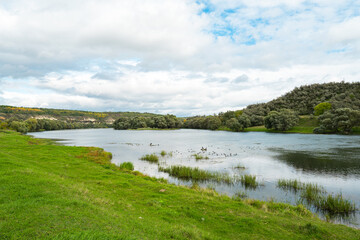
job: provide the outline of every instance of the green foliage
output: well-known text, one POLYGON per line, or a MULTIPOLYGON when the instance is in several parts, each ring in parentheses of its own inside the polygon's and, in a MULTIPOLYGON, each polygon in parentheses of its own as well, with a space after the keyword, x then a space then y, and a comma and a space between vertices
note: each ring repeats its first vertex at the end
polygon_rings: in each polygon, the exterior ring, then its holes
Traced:
POLYGON ((278 130, 285 131, 296 125, 298 122, 299 118, 295 113, 294 111, 287 109, 283 109, 279 111, 280 112, 274 111, 270 112, 264 119, 265 123, 265 127, 268 129, 273 129, 278 130))
POLYGON ((360 124, 360 111, 349 109, 351 108, 339 108, 341 109, 337 109, 330 111, 325 112, 324 114, 319 117, 320 127, 314 130, 315 133, 320 133, 333 132, 338 133, 347 134, 351 133, 353 127, 360 124))
POLYGON ((360 110, 360 83, 358 82, 353 83, 339 82, 331 82, 333 83, 318 84, 306 85, 298 87, 282 96, 267 103, 265 103, 250 105, 243 111, 250 116, 256 115, 261 116, 266 116, 271 111, 278 111, 285 108, 296 111, 301 115, 309 115, 313 113, 314 107, 321 103, 326 102, 331 103, 332 109, 345 108, 350 108, 356 110, 360 110))
POLYGON ((232 118, 226 121, 226 127, 227 127, 233 131, 240 131, 241 129, 241 125, 237 119, 236 118, 232 118))
POLYGON ((175 116, 173 115, 169 115, 161 116, 137 117, 139 116, 133 117, 122 117, 116 120, 113 125, 115 130, 135 129, 148 128, 167 129, 180 128, 182 125, 182 121, 175 116))
POLYGON ((18 132, 23 133, 27 133, 28 131, 28 129, 26 123, 21 121, 12 121, 10 124, 10 128, 18 132))
POLYGON ((159 161, 159 159, 157 155, 155 154, 146 154, 146 155, 141 157, 140 160, 142 160, 154 163, 158 163, 159 161))
POLYGON ((134 170, 134 167, 132 162, 125 162, 121 163, 119 167, 121 168, 119 169, 124 169, 132 171, 134 170))
POLYGON ((207 118, 206 116, 205 123, 206 125, 206 129, 214 130, 218 129, 221 125, 221 121, 219 117, 215 116, 208 116, 207 118))
POLYGON ((314 115, 317 116, 321 115, 325 112, 329 110, 331 110, 331 103, 325 102, 319 104, 314 107, 314 115))
POLYGON ((166 154, 166 151, 162 150, 160 154, 162 157, 166 156, 167 152, 166 154))

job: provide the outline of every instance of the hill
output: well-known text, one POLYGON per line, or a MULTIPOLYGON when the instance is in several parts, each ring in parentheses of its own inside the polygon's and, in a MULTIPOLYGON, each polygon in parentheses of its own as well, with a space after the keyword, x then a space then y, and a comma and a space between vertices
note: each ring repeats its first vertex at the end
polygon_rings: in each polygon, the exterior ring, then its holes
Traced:
POLYGON ((360 82, 354 83, 339 82, 337 83, 333 82, 331 83, 305 85, 300 87, 296 87, 295 89, 288 93, 267 103, 256 104, 250 105, 243 110, 247 115, 253 115, 266 116, 271 111, 278 111, 281 109, 291 109, 295 111, 300 115, 311 115, 314 111, 314 107, 323 102, 327 102, 331 103, 332 107, 336 109, 341 108, 350 108, 354 110, 360 110, 360 82))
POLYGON ((62 121, 70 123, 95 124, 110 125, 117 119, 121 117, 134 117, 143 116, 141 117, 159 116, 156 114, 149 113, 127 112, 93 112, 89 111, 69 110, 59 109, 37 108, 33 108, 19 107, 0 105, 0 120, 6 120, 11 118, 16 120, 20 120, 22 121, 33 118, 36 119, 44 119, 62 121))

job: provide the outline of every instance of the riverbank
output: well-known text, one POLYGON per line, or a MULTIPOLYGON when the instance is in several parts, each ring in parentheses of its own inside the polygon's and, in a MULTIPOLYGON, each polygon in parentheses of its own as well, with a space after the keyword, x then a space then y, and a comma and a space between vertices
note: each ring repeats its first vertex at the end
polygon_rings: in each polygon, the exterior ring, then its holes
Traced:
POLYGON ((194 189, 168 184, 164 181, 144 176, 140 173, 122 171, 110 162, 110 155, 98 148, 72 147, 59 146, 48 140, 36 139, 8 131, 0 132, 0 239, 155 239, 359 239, 360 231, 355 229, 322 221, 300 206, 295 207, 285 204, 250 200, 232 199, 226 196, 220 196, 210 189, 194 189))

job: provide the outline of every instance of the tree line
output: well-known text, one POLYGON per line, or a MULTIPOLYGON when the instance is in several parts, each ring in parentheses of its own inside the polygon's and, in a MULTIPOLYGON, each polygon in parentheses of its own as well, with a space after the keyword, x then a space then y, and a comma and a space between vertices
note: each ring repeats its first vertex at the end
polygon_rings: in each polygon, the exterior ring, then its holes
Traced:
POLYGON ((2 122, 0 119, 0 129, 8 129, 23 133, 31 132, 46 131, 54 130, 75 129, 90 128, 94 128, 109 127, 105 124, 94 123, 96 124, 89 123, 69 122, 57 120, 41 119, 36 119, 32 118, 25 120, 11 118, 2 122))

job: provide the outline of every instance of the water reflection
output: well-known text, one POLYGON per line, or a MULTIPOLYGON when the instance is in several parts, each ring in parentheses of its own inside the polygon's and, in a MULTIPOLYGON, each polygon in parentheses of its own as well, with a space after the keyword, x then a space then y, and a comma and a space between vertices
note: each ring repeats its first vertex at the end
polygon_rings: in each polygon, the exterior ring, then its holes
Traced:
POLYGON ((334 175, 339 176, 340 175, 345 177, 351 175, 358 177, 360 176, 360 148, 333 148, 328 150, 330 151, 323 153, 319 152, 299 151, 289 150, 278 148, 272 148, 271 151, 277 153, 276 157, 277 159, 298 170, 300 170, 314 174, 323 174, 334 175))

